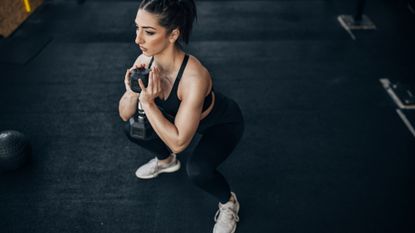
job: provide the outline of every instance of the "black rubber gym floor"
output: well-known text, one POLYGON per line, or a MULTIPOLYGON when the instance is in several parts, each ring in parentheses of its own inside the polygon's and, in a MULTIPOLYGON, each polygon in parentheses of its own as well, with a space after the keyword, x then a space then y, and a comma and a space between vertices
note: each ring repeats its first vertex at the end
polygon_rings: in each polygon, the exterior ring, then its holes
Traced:
MULTIPOLYGON (((392 232, 407 233, 415 231, 414 187, 415 181, 415 140, 395 111, 396 107, 379 82, 380 78, 414 79, 415 17, 406 7, 406 1, 368 1, 365 12, 376 24, 378 30, 356 32, 357 40, 353 41, 335 18, 341 14, 354 14, 356 2, 336 0, 279 1, 197 1, 199 16, 188 50, 202 61, 211 72, 217 89, 234 98, 240 105, 246 121, 246 131, 241 143, 221 168, 241 202, 240 221, 237 232, 345 233, 392 232)), ((30 138, 33 148, 32 162, 18 171, 0 175, 0 232, 89 232, 104 232, 207 233, 212 231, 217 204, 215 200, 192 185, 183 170, 148 181, 138 180, 134 175, 136 168, 154 156, 129 142, 122 132, 122 122, 118 115, 118 102, 124 90, 124 71, 131 66, 139 51, 134 42, 134 22, 138 1, 87 0, 79 6, 75 0, 52 0, 46 2, 9 38, 0 40, 0 130, 14 129, 22 132, 30 138)), ((186 160, 189 149, 178 158, 186 160)))

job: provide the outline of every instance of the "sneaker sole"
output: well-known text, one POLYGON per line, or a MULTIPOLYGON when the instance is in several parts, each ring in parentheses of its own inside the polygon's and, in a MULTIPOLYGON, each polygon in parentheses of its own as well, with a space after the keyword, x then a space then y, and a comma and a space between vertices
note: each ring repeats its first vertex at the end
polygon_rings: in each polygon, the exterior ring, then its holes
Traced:
MULTIPOLYGON (((236 225, 235 225, 230 233, 235 233, 236 229, 236 225)), ((213 233, 215 233, 215 229, 214 228, 213 233)))
POLYGON ((170 167, 163 169, 160 170, 152 175, 146 176, 139 176, 136 174, 135 173, 136 177, 137 177, 141 179, 151 179, 157 177, 159 174, 164 173, 172 173, 178 171, 180 169, 181 165, 179 160, 177 160, 177 164, 171 167, 170 167))

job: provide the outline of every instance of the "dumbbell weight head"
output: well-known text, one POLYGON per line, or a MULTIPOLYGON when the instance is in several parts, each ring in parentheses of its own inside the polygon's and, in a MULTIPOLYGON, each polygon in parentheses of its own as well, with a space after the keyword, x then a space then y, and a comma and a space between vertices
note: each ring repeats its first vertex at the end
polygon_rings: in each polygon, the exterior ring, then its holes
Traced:
POLYGON ((130 127, 130 131, 129 133, 132 138, 134 138, 142 140, 150 140, 156 138, 156 135, 150 124, 146 118, 136 118, 132 117, 129 121, 130 127))
POLYGON ((148 83, 149 76, 150 70, 143 67, 139 67, 141 68, 136 68, 132 70, 130 77, 130 84, 131 90, 137 93, 140 93, 141 91, 138 81, 140 79, 142 80, 145 87, 147 87, 148 83))

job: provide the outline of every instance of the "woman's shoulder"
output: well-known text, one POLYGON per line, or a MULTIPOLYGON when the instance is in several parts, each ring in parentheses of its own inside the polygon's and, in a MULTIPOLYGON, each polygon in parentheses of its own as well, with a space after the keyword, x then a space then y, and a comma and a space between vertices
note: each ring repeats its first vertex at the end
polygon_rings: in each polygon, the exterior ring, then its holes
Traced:
POLYGON ((192 76, 199 77, 203 79, 207 79, 206 78, 210 79, 210 75, 209 72, 205 66, 194 56, 189 54, 189 58, 186 69, 184 73, 185 76, 192 76))
POLYGON ((150 62, 152 57, 147 56, 143 54, 140 54, 137 58, 134 64, 134 65, 139 66, 142 64, 145 64, 146 68, 150 62))
POLYGON ((198 88, 200 88, 205 89, 204 93, 211 89, 212 83, 211 77, 209 73, 209 72, 205 66, 195 57, 191 55, 189 55, 189 59, 186 68, 183 73, 181 85, 183 86, 186 91, 189 87, 194 86, 198 86, 198 88))

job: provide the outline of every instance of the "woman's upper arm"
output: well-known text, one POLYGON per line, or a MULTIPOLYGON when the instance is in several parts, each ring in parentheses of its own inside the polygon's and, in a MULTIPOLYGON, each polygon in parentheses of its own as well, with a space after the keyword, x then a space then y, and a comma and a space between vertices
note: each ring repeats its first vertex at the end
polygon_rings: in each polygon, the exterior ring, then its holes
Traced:
POLYGON ((209 87, 209 81, 207 78, 195 77, 188 77, 189 82, 184 85, 182 94, 182 98, 178 112, 175 119, 175 125, 178 131, 179 136, 179 140, 180 147, 186 148, 190 143, 199 125, 200 120, 203 108, 204 101, 206 92, 209 87))

